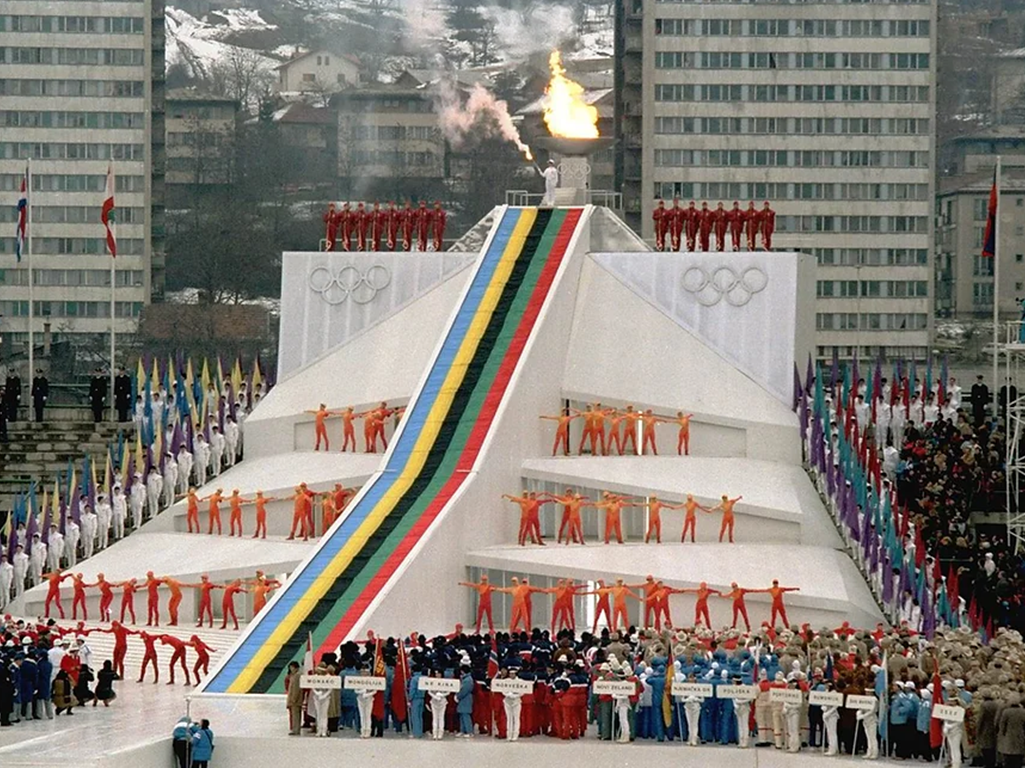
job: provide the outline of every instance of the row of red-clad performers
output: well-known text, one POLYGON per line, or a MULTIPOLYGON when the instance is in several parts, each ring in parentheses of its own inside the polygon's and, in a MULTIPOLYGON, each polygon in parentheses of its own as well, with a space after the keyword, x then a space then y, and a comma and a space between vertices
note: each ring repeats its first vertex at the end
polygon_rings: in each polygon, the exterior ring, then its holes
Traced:
POLYGON ((422 200, 415 209, 408 200, 402 208, 397 207, 394 202, 389 202, 387 208, 382 208, 378 201, 369 206, 363 202, 358 202, 354 209, 349 202, 343 203, 339 209, 332 201, 323 217, 326 228, 323 250, 332 251, 412 251, 442 250, 447 213, 437 201, 432 209, 422 200))
POLYGON ((757 209, 754 202, 750 202, 747 209, 741 209, 738 201, 734 201, 732 209, 726 209, 721 201, 714 210, 710 208, 708 202, 702 202, 700 209, 692 199, 687 207, 681 207, 677 197, 671 207, 666 207, 664 200, 659 200, 652 214, 656 241, 656 250, 680 251, 682 246, 686 246, 685 250, 707 252, 712 250, 712 240, 714 236, 715 251, 726 251, 727 234, 731 241, 732 251, 740 251, 746 233, 746 246, 743 250, 756 251, 759 234, 761 238, 761 248, 767 251, 772 249, 772 237, 775 227, 775 212, 767 200, 761 210, 757 209))

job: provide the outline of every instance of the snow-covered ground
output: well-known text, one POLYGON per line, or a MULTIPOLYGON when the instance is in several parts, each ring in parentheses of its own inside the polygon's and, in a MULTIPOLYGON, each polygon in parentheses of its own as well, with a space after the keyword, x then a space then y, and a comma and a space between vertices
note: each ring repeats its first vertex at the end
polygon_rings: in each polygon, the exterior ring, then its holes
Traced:
MULTIPOLYGON (((271 31, 278 27, 263 20, 258 11, 238 8, 213 11, 201 20, 184 11, 168 4, 165 9, 166 51, 166 66, 183 65, 189 75, 198 79, 208 78, 214 65, 230 58, 233 52, 243 49, 226 41, 242 32, 271 31)), ((262 67, 271 70, 285 57, 276 58, 269 53, 258 51, 262 67)))

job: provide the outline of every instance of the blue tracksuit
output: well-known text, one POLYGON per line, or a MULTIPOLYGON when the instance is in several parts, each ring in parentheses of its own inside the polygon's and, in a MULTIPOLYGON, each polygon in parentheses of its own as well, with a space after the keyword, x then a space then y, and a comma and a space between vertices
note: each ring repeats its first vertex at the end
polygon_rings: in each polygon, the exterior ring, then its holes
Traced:
POLYGON ((474 682, 472 676, 468 673, 461 675, 460 684, 460 688, 456 696, 457 708, 456 710, 459 717, 460 727, 460 733, 465 734, 472 734, 473 730, 472 722, 473 694, 474 682))
MULTIPOLYGON (((355 690, 342 688, 340 699, 340 728, 354 728, 358 727, 358 718, 357 695, 355 690)), ((342 670, 343 684, 345 676, 359 676, 359 671, 355 668, 350 666, 342 670)))
POLYGON ((419 689, 419 680, 423 675, 419 672, 414 672, 411 676, 408 685, 407 696, 410 702, 410 726, 413 736, 418 738, 423 736, 423 715, 425 703, 425 693, 419 689))

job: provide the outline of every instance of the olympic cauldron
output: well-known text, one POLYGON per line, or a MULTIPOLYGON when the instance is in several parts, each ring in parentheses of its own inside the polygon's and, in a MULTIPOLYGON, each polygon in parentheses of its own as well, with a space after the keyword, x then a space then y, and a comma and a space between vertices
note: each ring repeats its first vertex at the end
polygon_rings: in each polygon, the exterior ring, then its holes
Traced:
POLYGON ((594 153, 614 146, 615 138, 609 137, 587 138, 574 138, 550 136, 545 136, 534 139, 533 144, 549 151, 558 164, 560 182, 556 194, 556 205, 561 206, 583 205, 590 202, 589 197, 591 167, 589 159, 594 153))

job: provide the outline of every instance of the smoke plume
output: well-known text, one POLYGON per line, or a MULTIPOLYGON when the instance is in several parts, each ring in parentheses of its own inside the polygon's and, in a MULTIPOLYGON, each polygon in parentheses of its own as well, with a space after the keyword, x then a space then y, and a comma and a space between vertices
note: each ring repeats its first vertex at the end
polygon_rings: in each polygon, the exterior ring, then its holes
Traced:
POLYGON ((522 140, 509 112, 507 103, 497 98, 479 83, 473 86, 464 104, 458 91, 450 81, 444 80, 439 85, 439 127, 447 139, 455 146, 462 146, 475 139, 500 136, 515 144, 519 150, 525 154, 528 160, 533 159, 530 149, 522 140))

